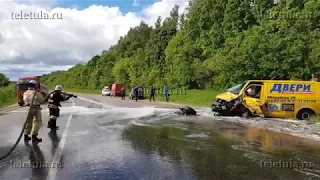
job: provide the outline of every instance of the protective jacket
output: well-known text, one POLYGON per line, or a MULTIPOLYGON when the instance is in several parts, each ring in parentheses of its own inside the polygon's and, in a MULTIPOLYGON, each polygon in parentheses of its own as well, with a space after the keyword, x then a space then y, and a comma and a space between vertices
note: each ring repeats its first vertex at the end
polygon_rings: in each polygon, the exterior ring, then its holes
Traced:
POLYGON ((61 107, 60 101, 65 101, 69 99, 71 97, 69 96, 64 96, 62 92, 56 90, 47 97, 45 98, 47 99, 49 104, 48 103, 48 108, 60 109, 58 108, 61 107))
POLYGON ((23 98, 23 99, 26 105, 29 106, 39 106, 45 102, 43 101, 45 101, 43 96, 42 95, 39 91, 29 89, 25 93, 24 91, 23 98), (35 95, 34 100, 33 97, 34 95, 35 95), (32 98, 33 100, 33 101, 32 103, 32 98))

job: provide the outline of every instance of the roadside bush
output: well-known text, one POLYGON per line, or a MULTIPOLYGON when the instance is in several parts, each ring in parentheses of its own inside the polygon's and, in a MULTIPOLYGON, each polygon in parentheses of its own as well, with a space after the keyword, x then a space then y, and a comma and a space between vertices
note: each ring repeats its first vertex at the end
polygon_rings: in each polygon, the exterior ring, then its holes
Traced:
POLYGON ((313 116, 312 116, 310 120, 312 122, 316 123, 320 123, 320 114, 318 114, 313 116))
POLYGON ((15 85, 11 84, 5 87, 0 87, 0 107, 3 107, 9 105, 14 104, 14 103, 16 100, 16 90, 15 85))

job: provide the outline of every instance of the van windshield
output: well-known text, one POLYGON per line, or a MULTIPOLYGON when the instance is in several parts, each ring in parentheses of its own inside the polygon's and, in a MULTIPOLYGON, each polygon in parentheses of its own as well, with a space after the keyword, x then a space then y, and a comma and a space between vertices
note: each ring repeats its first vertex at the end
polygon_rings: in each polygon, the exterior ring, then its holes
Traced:
POLYGON ((227 88, 227 92, 230 92, 234 94, 238 95, 244 86, 247 82, 246 81, 240 84, 238 84, 228 89, 227 88))
POLYGON ((28 90, 29 86, 29 83, 23 83, 21 84, 17 84, 16 86, 17 90, 23 90, 21 91, 28 90))

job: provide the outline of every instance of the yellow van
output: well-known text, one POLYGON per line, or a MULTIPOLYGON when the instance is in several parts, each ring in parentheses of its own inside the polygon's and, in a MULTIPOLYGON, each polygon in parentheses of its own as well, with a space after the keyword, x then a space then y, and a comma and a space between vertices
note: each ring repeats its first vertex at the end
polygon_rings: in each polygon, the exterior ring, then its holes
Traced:
POLYGON ((228 89, 225 93, 217 95, 216 99, 211 108, 213 112, 217 112, 220 116, 256 116, 282 118, 295 118, 303 120, 309 120, 311 116, 320 113, 320 82, 306 81, 278 80, 249 80, 228 89))

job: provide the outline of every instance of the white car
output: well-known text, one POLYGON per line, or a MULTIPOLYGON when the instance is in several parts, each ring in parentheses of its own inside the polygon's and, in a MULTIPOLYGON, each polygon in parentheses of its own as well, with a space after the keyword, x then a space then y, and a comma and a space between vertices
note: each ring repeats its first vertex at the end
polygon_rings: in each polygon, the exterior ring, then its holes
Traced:
POLYGON ((103 89, 102 90, 102 96, 110 96, 111 92, 110 89, 106 88, 105 88, 103 89))

